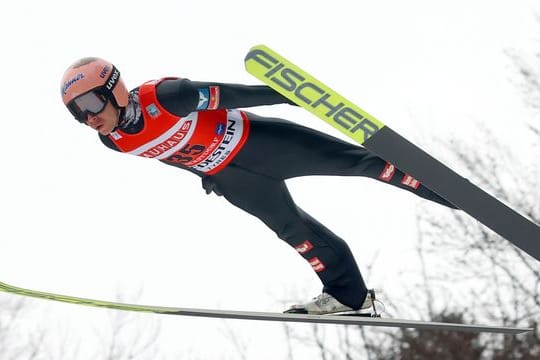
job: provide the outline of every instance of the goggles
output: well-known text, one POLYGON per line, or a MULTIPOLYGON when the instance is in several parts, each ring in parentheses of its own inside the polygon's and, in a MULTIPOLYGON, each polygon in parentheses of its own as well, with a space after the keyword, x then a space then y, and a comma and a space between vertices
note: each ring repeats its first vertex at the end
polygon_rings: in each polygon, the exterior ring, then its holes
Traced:
POLYGON ((77 121, 85 124, 87 123, 88 115, 97 115, 103 111, 109 99, 117 106, 117 105, 112 92, 119 81, 120 77, 120 73, 114 66, 104 85, 90 90, 78 96, 69 102, 66 106, 77 121))

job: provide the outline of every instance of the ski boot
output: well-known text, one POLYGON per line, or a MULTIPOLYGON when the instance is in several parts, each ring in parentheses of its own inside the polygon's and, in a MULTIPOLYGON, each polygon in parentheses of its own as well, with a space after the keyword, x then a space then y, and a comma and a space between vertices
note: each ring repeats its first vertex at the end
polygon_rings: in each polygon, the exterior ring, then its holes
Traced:
POLYGON ((331 295, 324 292, 313 299, 312 301, 305 304, 293 305, 287 310, 283 313, 309 314, 318 315, 332 314, 335 315, 347 315, 373 317, 381 317, 375 306, 375 290, 369 290, 366 298, 360 309, 355 310, 341 303, 331 295))

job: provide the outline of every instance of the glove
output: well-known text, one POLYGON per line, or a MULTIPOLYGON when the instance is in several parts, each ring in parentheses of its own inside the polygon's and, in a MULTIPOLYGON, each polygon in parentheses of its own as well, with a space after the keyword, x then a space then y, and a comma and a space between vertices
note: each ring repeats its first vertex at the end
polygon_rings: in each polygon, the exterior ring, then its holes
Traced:
POLYGON ((204 176, 206 177, 202 177, 202 186, 206 193, 207 194, 211 194, 213 191, 217 196, 221 196, 223 195, 221 191, 220 192, 217 185, 211 176, 204 176))

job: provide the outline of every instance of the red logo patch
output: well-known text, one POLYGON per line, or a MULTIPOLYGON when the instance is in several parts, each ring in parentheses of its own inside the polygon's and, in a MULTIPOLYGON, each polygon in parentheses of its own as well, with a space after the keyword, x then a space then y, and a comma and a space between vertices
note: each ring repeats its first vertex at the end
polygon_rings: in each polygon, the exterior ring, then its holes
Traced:
POLYGON ((324 263, 322 263, 318 257, 315 257, 308 260, 314 271, 318 273, 323 271, 325 270, 325 266, 324 263))
POLYGON ((211 86, 209 87, 210 91, 210 97, 208 106, 207 110, 213 110, 217 109, 219 105, 220 95, 220 88, 217 86, 211 86))
POLYGON ((298 253, 303 254, 308 252, 313 249, 313 245, 307 240, 295 247, 295 249, 298 253))
POLYGON ((420 186, 420 182, 411 176, 407 174, 406 173, 401 182, 403 185, 408 186, 416 190, 420 186))
POLYGON ((385 167, 379 176, 379 179, 383 181, 389 182, 393 178, 396 169, 395 166, 387 162, 386 166, 385 167))

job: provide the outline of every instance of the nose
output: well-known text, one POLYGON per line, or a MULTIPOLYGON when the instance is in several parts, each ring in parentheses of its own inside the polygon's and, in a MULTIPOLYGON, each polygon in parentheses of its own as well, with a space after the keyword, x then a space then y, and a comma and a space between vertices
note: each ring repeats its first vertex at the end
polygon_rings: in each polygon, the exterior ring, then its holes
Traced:
POLYGON ((95 124, 97 120, 97 117, 94 115, 87 114, 87 120, 86 124, 92 127, 94 127, 95 124))

